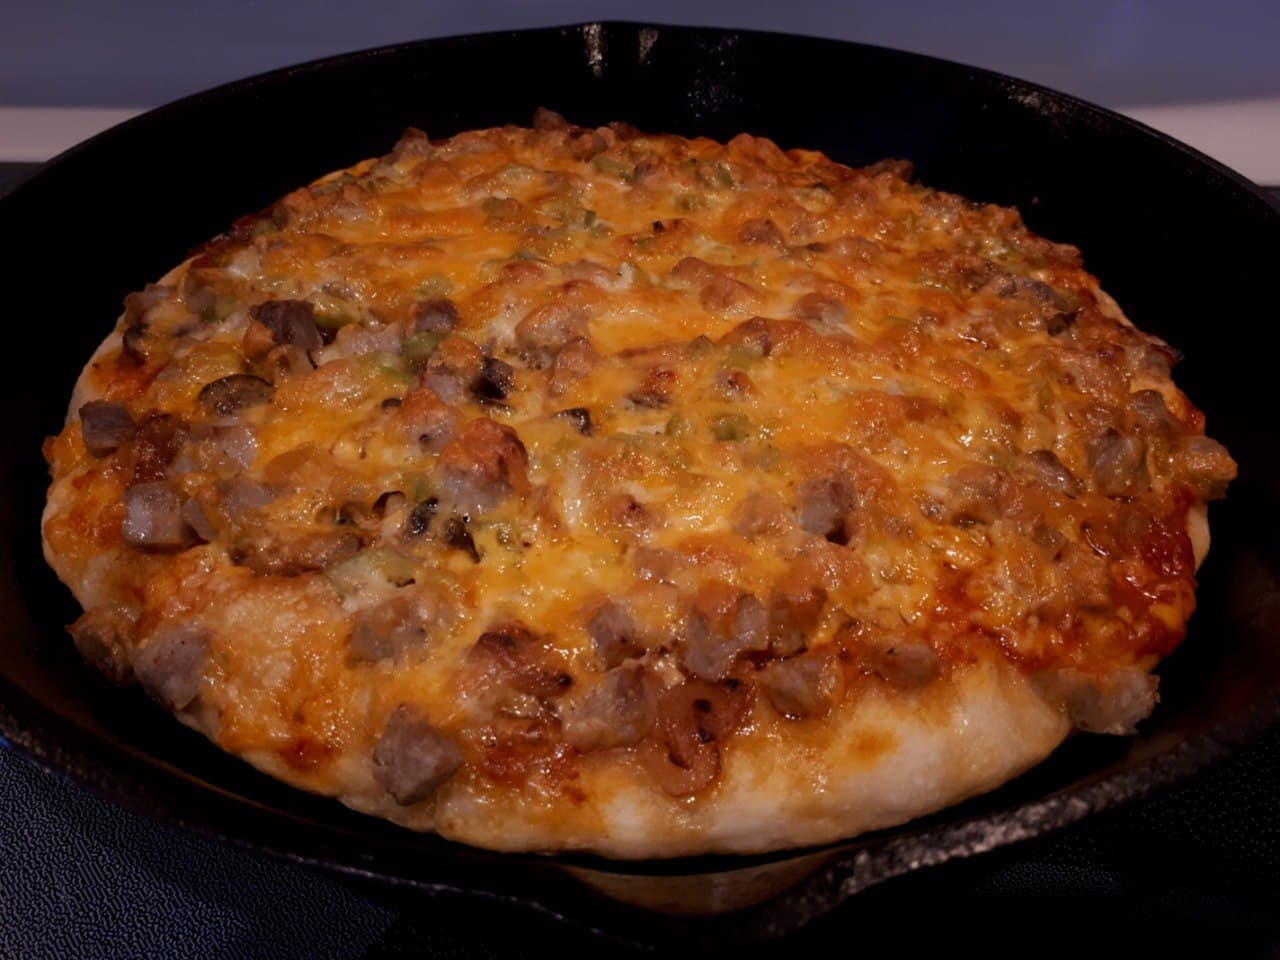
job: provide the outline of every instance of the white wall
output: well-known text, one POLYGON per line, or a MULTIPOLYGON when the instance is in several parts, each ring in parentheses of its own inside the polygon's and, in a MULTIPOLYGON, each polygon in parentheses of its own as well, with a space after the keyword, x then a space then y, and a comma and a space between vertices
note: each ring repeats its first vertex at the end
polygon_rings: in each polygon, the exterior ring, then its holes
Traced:
POLYGON ((643 4, 613 0, 469 0, 459 3, 389 0, 339 3, 292 0, 48 0, 0 1, 0 105, 150 106, 222 82, 286 64, 344 51, 421 37, 608 18, 765 28, 859 40, 924 52, 1005 71, 1113 106, 1280 95, 1280 0, 1055 0, 986 0, 974 4, 941 0, 868 0, 854 4, 817 0, 648 0, 643 4))

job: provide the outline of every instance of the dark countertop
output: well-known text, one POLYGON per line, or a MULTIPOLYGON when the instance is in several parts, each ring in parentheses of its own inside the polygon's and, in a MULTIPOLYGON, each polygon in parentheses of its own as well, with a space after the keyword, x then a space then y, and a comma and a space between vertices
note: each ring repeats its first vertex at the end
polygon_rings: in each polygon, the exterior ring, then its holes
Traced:
MULTIPOLYGON (((228 958, 307 957, 315 960, 523 957, 554 949, 572 954, 622 951, 519 909, 453 896, 404 898, 159 825, 115 806, 0 749, 0 960, 222 957, 228 958)), ((1172 955, 1280 956, 1280 732, 1278 728, 1183 784, 1042 838, 890 882, 860 895, 809 928, 760 953, 796 953, 838 940, 859 951, 877 945, 914 955, 970 946, 996 956, 1097 956, 1172 955)), ((34 168, 31 164, 0 164, 0 194, 34 168)))

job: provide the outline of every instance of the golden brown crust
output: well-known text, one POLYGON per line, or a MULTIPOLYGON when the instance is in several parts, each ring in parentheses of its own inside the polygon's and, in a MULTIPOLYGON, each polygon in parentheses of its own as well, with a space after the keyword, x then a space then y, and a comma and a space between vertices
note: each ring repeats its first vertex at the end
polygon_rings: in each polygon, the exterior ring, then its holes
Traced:
POLYGON ((1071 728, 1127 732, 1156 702, 1150 668, 1182 639, 1207 538, 1204 501, 1221 495, 1235 468, 1169 375, 1173 352, 1133 327, 1081 266, 1077 252, 1029 234, 1015 213, 914 186, 893 163, 859 171, 744 135, 727 144, 549 124, 466 133, 438 144, 411 130, 392 152, 290 194, 126 302, 126 314, 81 375, 65 430, 45 447, 54 476, 43 524, 46 557, 89 611, 74 632, 82 652, 110 675, 129 676, 220 745, 281 778, 407 825, 499 849, 589 849, 623 857, 756 850, 819 842, 898 822, 994 786, 1048 754, 1071 728))

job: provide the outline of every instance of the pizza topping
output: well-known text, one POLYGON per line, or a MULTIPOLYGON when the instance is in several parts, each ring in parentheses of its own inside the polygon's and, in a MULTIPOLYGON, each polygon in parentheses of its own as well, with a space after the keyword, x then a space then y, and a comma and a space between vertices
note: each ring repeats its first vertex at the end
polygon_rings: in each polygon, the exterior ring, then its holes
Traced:
POLYGON ((830 651, 823 650, 766 664, 754 677, 775 710, 790 719, 826 716, 843 695, 844 677, 842 668, 830 651))
POLYGON ((848 315, 847 309, 839 300, 813 293, 803 295, 797 302, 792 314, 798 318, 833 327, 838 327, 844 324, 848 315))
POLYGON ((585 340, 587 331, 587 312, 583 307, 557 300, 546 303, 530 311, 515 327, 515 342, 535 366, 546 366, 562 348, 575 341, 585 340))
POLYGON ((185 709, 200 694, 211 635, 207 630, 196 624, 180 623, 159 627, 134 654, 133 669, 139 683, 150 696, 167 709, 174 711, 185 709))
POLYGON ((458 336, 450 336, 439 342, 431 353, 421 382, 445 403, 456 403, 463 398, 469 386, 481 376, 485 363, 485 357, 479 348, 468 339, 458 336))
POLYGON ((511 495, 524 495, 529 489, 527 452, 514 429, 486 418, 469 421, 440 452, 441 482, 461 511, 469 513, 482 511, 495 506, 511 495))
POLYGON ((478 639, 467 655, 468 661, 517 690, 538 697, 554 698, 564 695, 573 684, 573 679, 559 656, 546 641, 521 623, 506 622, 493 625, 478 639))
POLYGON ((132 321, 145 321, 153 310, 171 301, 175 291, 173 285, 148 283, 142 291, 128 294, 124 299, 125 317, 132 321))
POLYGON ((166 482, 157 481, 131 485, 124 493, 124 514, 122 522, 122 533, 125 543, 134 546, 154 548, 179 548, 189 546, 193 540, 192 532, 182 515, 183 501, 181 494, 166 482))
POLYGON ((188 499, 183 503, 180 513, 181 518, 197 539, 204 542, 210 542, 216 539, 217 531, 202 507, 196 499, 188 499))
POLYGON ((134 625, 125 617, 107 608, 95 607, 86 611, 69 629, 77 650, 89 665, 115 684, 123 684, 132 680, 134 676, 128 653, 130 636, 134 625))
POLYGON ((274 393, 272 384, 259 377, 246 374, 235 374, 212 381, 200 390, 197 400, 208 415, 221 418, 233 417, 241 411, 251 407, 270 402, 274 393))
POLYGON ((355 617, 348 643, 350 658, 356 662, 376 662, 402 659, 406 653, 424 643, 432 617, 432 611, 423 609, 423 605, 408 597, 396 596, 373 607, 360 611, 355 617))
POLYGON ((1087 444, 1088 461, 1098 492, 1107 497, 1120 497, 1133 494, 1145 489, 1148 483, 1145 466, 1145 445, 1140 438, 1130 435, 1122 434, 1113 428, 1108 428, 1087 444))
POLYGON ((270 300, 250 306, 250 316, 269 331, 275 343, 282 345, 295 345, 306 351, 317 350, 324 345, 316 323, 314 307, 310 302, 298 300, 270 300))
POLYGON ((796 493, 796 512, 798 525, 807 532, 821 536, 834 543, 845 545, 850 537, 849 514, 858 502, 851 482, 843 476, 811 477, 802 483, 796 493))
POLYGON ((148 327, 143 323, 135 321, 126 325, 121 336, 122 351, 124 358, 134 363, 140 364, 146 362, 149 352, 148 327))
POLYGON ((312 372, 314 366, 307 352, 301 347, 294 344, 286 344, 269 349, 262 360, 254 366, 267 381, 277 385, 282 381, 312 372))
POLYGON ((726 583, 713 581, 701 587, 695 599, 693 608, 684 623, 681 657, 682 665, 690 674, 703 680, 719 680, 723 678, 736 658, 747 652, 762 652, 769 647, 769 612, 754 595, 740 593, 726 583))
POLYGON ((1222 444, 1206 436, 1197 435, 1183 438, 1175 458, 1175 468, 1180 478, 1199 496, 1207 500, 1221 499, 1225 494, 1227 486, 1236 476, 1236 465, 1222 444))
POLYGON ((254 430, 246 424, 233 423, 201 429, 202 425, 193 427, 192 433, 199 437, 194 454, 199 458, 198 463, 199 468, 221 471, 242 471, 250 466, 256 457, 258 445, 254 430))
POLYGON ((171 464, 186 441, 188 427, 184 421, 170 414, 152 413, 145 418, 129 442, 123 446, 125 462, 131 464, 133 477, 136 482, 147 482, 156 481, 164 477, 166 468, 171 464))
POLYGON ((1161 433, 1174 429, 1174 421, 1160 393, 1154 390, 1142 390, 1130 395, 1128 399, 1128 407, 1137 425, 1141 428, 1153 433, 1161 433))
POLYGON ((136 431, 136 424, 125 406, 119 402, 98 400, 86 403, 79 408, 83 441, 88 452, 95 457, 105 456, 113 452, 133 436, 136 431))
POLYGON ((818 627, 828 598, 827 590, 823 586, 810 582, 801 566, 780 581, 770 600, 768 632, 770 653, 776 656, 787 656, 804 650, 818 627))
POLYGON ((276 497, 277 491, 268 485, 252 481, 241 476, 217 482, 213 489, 217 514, 229 524, 242 524, 249 522, 252 512, 269 505, 276 497))
POLYGON ((1032 451, 1027 457, 1029 472, 1035 482, 1044 487, 1072 498, 1079 496, 1080 490, 1078 481, 1059 459, 1053 451, 1046 449, 1032 451))
POLYGON ((742 500, 735 509, 733 519, 734 529, 744 537, 751 538, 780 533, 788 523, 785 503, 775 494, 756 490, 742 500))
POLYGON ((784 241, 781 233, 773 220, 756 218, 745 221, 739 230, 738 237, 741 242, 748 245, 780 246, 784 241))
POLYGON ((549 395, 559 396, 569 391, 575 382, 584 378, 597 366, 599 357, 586 338, 578 338, 568 342, 555 356, 547 388, 549 395))
POLYGON ((268 214, 246 219, 162 285, 128 299, 118 350, 105 349, 85 383, 98 396, 48 449, 62 496, 46 524, 47 540, 70 567, 126 544, 133 562, 91 575, 107 597, 72 630, 86 657, 120 678, 151 649, 147 682, 176 705, 198 692, 207 637, 227 633, 234 589, 261 591, 263 628, 237 623, 247 642, 219 652, 227 684, 282 684, 280 662, 295 664, 296 698, 219 695, 216 710, 237 744, 300 742, 315 748, 309 776, 342 770, 334 690, 360 703, 391 673, 430 700, 397 709, 374 749, 379 782, 404 804, 426 797, 474 751, 466 782, 571 796, 579 773, 612 757, 675 798, 711 790, 728 755, 778 733, 818 737, 822 719, 868 690, 905 700, 947 695, 957 670, 996 656, 1036 679, 1082 729, 1128 730, 1155 700, 1142 666, 1176 645, 1193 605, 1194 558, 1185 529, 1205 501, 1221 496, 1237 467, 1169 378, 1175 352, 1122 322, 1082 269, 1077 251, 1030 236, 1015 214, 908 184, 893 165, 858 171, 748 137, 727 144, 578 128, 545 116, 541 131, 492 130, 434 143, 413 131, 387 156, 288 195, 268 214), (156 639, 177 608, 206 611, 191 643, 156 639), (280 716, 248 717, 250 703, 279 703, 280 716), (317 610, 341 627, 310 626, 317 610), (448 736, 425 720, 450 717, 448 736), (437 670, 463 682, 434 686, 437 670))
POLYGON ((596 683, 585 689, 577 689, 561 703, 560 713, 565 741, 581 752, 627 746, 637 743, 650 732, 656 720, 656 698, 653 683, 644 667, 640 663, 631 662, 607 671, 596 683))
POLYGON ((324 571, 353 557, 362 549, 364 541, 360 534, 349 530, 334 530, 276 537, 250 533, 237 545, 232 554, 233 561, 248 568, 260 576, 276 576, 293 577, 309 572, 324 571))
POLYGON ((889 646, 873 644, 861 647, 862 662, 874 673, 896 687, 908 689, 927 685, 937 679, 941 672, 941 660, 932 645, 926 641, 895 640, 889 646))
POLYGON ((457 306, 448 298, 436 298, 415 304, 411 312, 412 333, 417 334, 430 334, 447 335, 453 333, 457 328, 461 318, 457 306))
POLYGON ((470 385, 470 392, 481 404, 497 404, 511 393, 514 387, 513 368, 508 364, 495 358, 486 358, 480 372, 470 385))
POLYGON ((882 679, 892 686, 902 689, 918 688, 931 683, 941 675, 943 662, 929 640, 906 637, 865 621, 851 620, 842 625, 837 634, 837 644, 847 650, 861 669, 882 679))
POLYGON ((996 467, 968 465, 946 479, 949 495, 950 507, 949 522, 962 526, 976 523, 991 524, 1009 511, 1013 493, 1011 479, 1007 471, 996 467))
POLYGON ((659 696, 657 704, 657 727, 653 739, 646 741, 639 755, 642 762, 659 787, 672 796, 688 796, 704 790, 714 782, 721 769, 720 745, 746 721, 753 700, 750 686, 736 680, 714 683, 698 680, 690 680, 667 689, 659 696))
POLYGON ((1051 695, 1061 699, 1073 724, 1081 731, 1114 734, 1130 734, 1135 732, 1137 723, 1149 715, 1158 700, 1158 677, 1141 670, 1131 668, 1114 670, 1101 675, 1089 674, 1073 668, 1065 668, 1038 678, 1051 695))
POLYGON ((409 441, 416 441, 426 449, 438 452, 454 438, 462 424, 463 416, 458 409, 443 402, 427 385, 413 387, 400 402, 392 407, 395 412, 395 423, 409 441))
POLYGON ((639 640, 639 631, 635 621, 627 606, 619 600, 607 600, 597 606, 587 619, 586 626, 600 659, 607 668, 616 667, 628 659, 642 655, 645 649, 639 640))
POLYGON ((433 725, 419 710, 407 704, 401 704, 391 713, 372 753, 373 774, 376 782, 402 806, 418 803, 430 797, 458 771, 464 759, 456 740, 433 725))
POLYGON ((468 555, 474 563, 480 563, 481 555, 470 532, 464 519, 458 516, 454 516, 449 518, 445 525, 443 536, 444 542, 453 549, 459 550, 468 555))

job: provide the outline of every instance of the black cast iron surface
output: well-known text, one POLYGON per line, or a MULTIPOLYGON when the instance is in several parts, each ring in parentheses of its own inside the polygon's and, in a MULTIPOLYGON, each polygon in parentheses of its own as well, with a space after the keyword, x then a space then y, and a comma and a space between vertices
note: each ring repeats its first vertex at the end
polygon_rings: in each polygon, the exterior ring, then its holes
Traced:
MULTIPOLYGON (((1005 78, 908 55, 844 44, 756 34, 608 25, 424 43, 295 68, 185 101, 112 131, 54 163, 0 205, 0 260, 6 272, 17 369, 0 383, 11 418, 0 508, 0 623, 0 728, 14 747, 127 805, 215 836, 354 873, 408 881, 416 898, 448 889, 488 890, 484 910, 507 911, 508 898, 575 922, 633 939, 725 941, 776 934, 832 909, 853 893, 896 874, 1039 834, 1178 778, 1222 756, 1273 718, 1277 683, 1274 504, 1278 469, 1267 420, 1276 313, 1271 287, 1280 243, 1280 217, 1263 196, 1193 153, 1111 115, 1005 78), (622 118, 644 127, 726 137, 744 128, 858 164, 891 155, 911 157, 925 183, 1020 207, 1033 229, 1084 248, 1088 264, 1139 325, 1162 335, 1188 354, 1178 378, 1240 461, 1243 477, 1214 515, 1216 537, 1190 642, 1163 670, 1165 702, 1136 740, 1079 739, 1031 775, 990 796, 917 825, 869 838, 788 894, 756 909, 709 921, 654 920, 587 895, 554 861, 480 854, 373 823, 259 777, 163 718, 137 695, 110 690, 80 667, 60 630, 75 608, 40 561, 35 523, 43 487, 38 437, 56 431, 74 374, 117 312, 120 297, 168 269, 189 247, 299 182, 385 148, 410 122, 438 134, 496 122, 524 122, 543 103, 587 124, 622 118)), ((742 866, 731 858, 615 866, 579 858, 571 862, 643 883, 742 866)), ((853 900, 892 907, 894 888, 935 884, 929 901, 956 900, 963 864, 898 881, 853 900)), ((1275 860, 1268 852, 1251 895, 1271 895, 1275 860)), ((1142 868, 1180 857, 1157 843, 1142 868)), ((1272 788, 1275 766, 1266 760, 1253 781, 1272 788)), ((1202 807, 1185 820, 1195 832, 1214 812, 1202 807)), ((786 855, 748 861, 753 865, 786 863, 786 855)))

